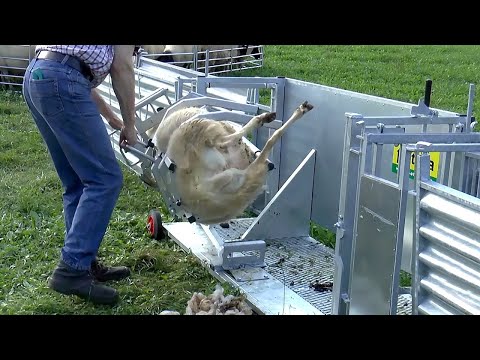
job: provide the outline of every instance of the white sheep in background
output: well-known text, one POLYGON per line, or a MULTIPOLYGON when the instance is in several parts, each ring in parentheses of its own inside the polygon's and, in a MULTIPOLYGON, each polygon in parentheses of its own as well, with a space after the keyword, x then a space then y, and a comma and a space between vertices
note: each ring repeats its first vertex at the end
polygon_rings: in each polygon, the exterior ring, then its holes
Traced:
POLYGON ((21 83, 29 62, 35 55, 35 45, 0 45, 0 76, 2 81, 12 83, 21 83), (11 77, 16 76, 17 78, 11 77))
POLYGON ((174 179, 183 209, 194 215, 197 222, 208 225, 222 223, 241 215, 244 211, 257 197, 263 189, 268 171, 268 157, 274 145, 280 138, 287 128, 314 107, 305 102, 296 109, 292 115, 268 140, 264 148, 257 156, 241 139, 254 129, 274 120, 276 113, 265 113, 255 116, 237 132, 228 120, 220 121, 201 118, 189 120, 195 115, 200 113, 201 109, 192 107, 178 110, 164 118, 156 130, 153 139, 154 144, 176 164, 174 179))
MULTIPOLYGON (((240 45, 196 45, 196 49, 198 54, 198 63, 199 67, 205 67, 206 53, 208 50, 209 56, 209 66, 212 72, 216 72, 225 71, 230 63, 234 63, 239 61, 239 56, 251 55, 258 58, 259 51, 258 46, 240 45)), ((194 60, 193 55, 195 49, 195 45, 164 45, 164 52, 158 52, 159 48, 155 48, 153 45, 149 45, 153 51, 147 50, 146 46, 142 46, 146 51, 152 54, 161 54, 154 59, 163 62, 172 63, 178 66, 187 68, 192 66, 194 60)))
POLYGON ((141 46, 143 49, 144 50, 150 54, 161 54, 163 53, 165 49, 165 45, 141 45, 141 46))

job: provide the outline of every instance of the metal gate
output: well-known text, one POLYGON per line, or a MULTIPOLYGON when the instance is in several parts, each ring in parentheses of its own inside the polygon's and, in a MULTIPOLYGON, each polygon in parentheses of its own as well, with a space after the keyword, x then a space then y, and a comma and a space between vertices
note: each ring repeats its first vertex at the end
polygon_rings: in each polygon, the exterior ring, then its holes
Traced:
POLYGON ((429 176, 430 153, 436 151, 479 151, 480 144, 433 144, 428 146, 411 146, 408 150, 412 153, 417 153, 417 171, 418 177, 416 181, 416 210, 418 215, 416 223, 415 249, 412 293, 413 299, 413 314, 428 314, 435 315, 458 314, 467 314, 476 315, 480 314, 480 199, 459 191, 432 181, 429 176))
MULTIPOLYGON (((415 153, 409 150, 408 144, 426 141, 430 143, 480 143, 480 133, 470 133, 471 105, 473 101, 473 86, 470 87, 468 115, 440 116, 420 101, 418 107, 413 107, 411 117, 364 117, 358 114, 347 114, 348 121, 345 136, 344 168, 337 233, 333 313, 338 314, 393 314, 397 312, 398 295, 402 292, 399 286, 399 270, 404 267, 410 273, 412 256, 416 256, 413 240, 415 236, 415 185, 414 181, 416 158, 415 153), (393 145, 399 149, 394 154, 393 164, 397 177, 393 181, 384 174, 391 175, 384 169, 384 147, 393 145), (449 133, 428 133, 428 126, 448 125, 449 133), (421 132, 406 132, 409 126, 421 127, 421 132)), ((479 150, 472 144, 466 151, 443 153, 433 150, 428 165, 428 177, 435 183, 457 184, 460 189, 476 188, 476 155, 468 150, 479 150)))

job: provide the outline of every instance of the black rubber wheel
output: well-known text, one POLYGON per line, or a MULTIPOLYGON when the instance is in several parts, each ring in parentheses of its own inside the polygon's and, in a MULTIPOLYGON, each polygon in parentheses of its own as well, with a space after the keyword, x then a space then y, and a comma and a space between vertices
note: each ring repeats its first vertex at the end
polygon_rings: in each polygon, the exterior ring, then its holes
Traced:
POLYGON ((152 238, 156 240, 162 240, 166 238, 166 236, 163 228, 162 223, 161 213, 157 210, 151 210, 148 216, 147 225, 147 229, 149 232, 152 238))

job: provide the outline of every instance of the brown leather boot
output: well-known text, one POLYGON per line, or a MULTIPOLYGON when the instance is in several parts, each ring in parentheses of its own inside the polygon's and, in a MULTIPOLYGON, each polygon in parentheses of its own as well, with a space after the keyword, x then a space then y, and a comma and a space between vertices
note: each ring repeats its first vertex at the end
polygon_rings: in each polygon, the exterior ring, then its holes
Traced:
POLYGON ((128 267, 122 266, 112 267, 108 267, 102 264, 97 259, 92 262, 91 271, 92 275, 94 276, 97 281, 102 282, 113 280, 117 281, 125 278, 130 276, 130 271, 128 267))
POLYGON ((96 304, 113 305, 117 303, 119 299, 119 295, 116 289, 97 283, 94 277, 89 270, 78 270, 69 266, 61 260, 55 269, 49 281, 49 287, 55 291, 67 295, 75 295, 85 300, 96 304))

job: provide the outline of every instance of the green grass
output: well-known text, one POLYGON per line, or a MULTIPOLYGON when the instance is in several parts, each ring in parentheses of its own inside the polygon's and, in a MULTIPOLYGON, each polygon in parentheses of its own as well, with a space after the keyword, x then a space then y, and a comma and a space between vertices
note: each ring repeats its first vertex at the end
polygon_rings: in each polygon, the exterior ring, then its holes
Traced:
MULTIPOLYGON (((131 170, 123 167, 124 185, 100 250, 100 257, 108 264, 129 264, 133 270, 132 277, 115 285, 121 295, 121 303, 113 308, 92 305, 74 297, 67 297, 54 293, 47 288, 47 280, 57 262, 64 234, 61 200, 62 189, 45 147, 20 95, 3 90, 0 97, 0 314, 155 314, 167 309, 184 312, 188 300, 195 291, 212 292, 218 282, 192 256, 184 252, 171 240, 159 242, 150 239, 145 228, 145 222, 150 208, 165 208, 158 191, 144 185, 131 170)), ((413 103, 423 96, 425 80, 429 78, 433 80, 431 107, 466 113, 469 82, 477 83, 480 72, 480 46, 265 46, 265 64, 263 68, 236 73, 235 76, 283 76, 413 103)), ((333 249, 335 242, 335 234, 312 224, 311 235, 333 249)), ((408 275, 402 274, 402 286, 409 283, 408 275)), ((227 293, 236 293, 235 289, 224 284, 227 293)), ((479 106, 476 98, 473 111, 479 106)))
MULTIPOLYGON (((468 98, 469 83, 478 84, 480 69, 480 46, 444 46, 430 45, 408 46, 358 46, 320 46, 302 45, 290 46, 273 45, 264 47, 265 59, 263 68, 247 70, 241 75, 250 76, 283 76, 340 88, 417 104, 418 100, 424 95, 425 80, 429 79, 433 80, 431 102, 431 106, 445 110, 466 113, 468 98)), ((476 96, 473 109, 477 109, 480 103, 480 97, 476 96)))

